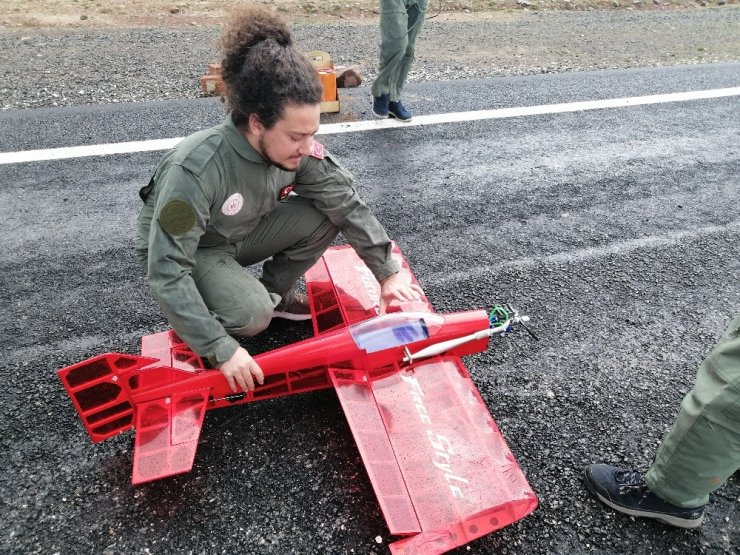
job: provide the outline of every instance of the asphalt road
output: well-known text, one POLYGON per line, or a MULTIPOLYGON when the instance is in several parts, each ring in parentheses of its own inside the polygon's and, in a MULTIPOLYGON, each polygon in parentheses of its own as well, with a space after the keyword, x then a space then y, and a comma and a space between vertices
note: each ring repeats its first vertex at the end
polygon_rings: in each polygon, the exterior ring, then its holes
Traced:
MULTIPOLYGON (((740 307, 739 106, 735 97, 325 136, 322 140, 356 176, 360 191, 406 255, 429 298, 439 311, 486 307, 507 300, 531 316, 539 342, 522 332, 493 340, 489 352, 466 358, 466 364, 541 502, 532 515, 457 552, 526 554, 735 553, 740 549, 740 482, 737 474, 712 497, 703 529, 689 532, 607 511, 587 493, 581 478, 584 465, 600 461, 646 468, 691 384, 697 367, 740 307)), ((386 553, 391 540, 334 392, 324 391, 208 413, 192 473, 132 489, 132 434, 92 446, 54 370, 106 351, 137 353, 141 335, 167 329, 134 258, 132 243, 140 186, 146 183, 161 153, 147 153, 0 165, 0 215, 2 219, 0 377, 0 531, 0 551, 7 553, 386 553)), ((407 98, 416 115, 733 87, 740 81, 740 64, 702 65, 410 85, 407 98)), ((0 152, 181 136, 221 120, 224 108, 214 100, 194 100, 0 113, 0 152)), ((309 335, 302 324, 276 324, 247 346, 257 352, 309 335)), ((368 89, 347 91, 342 113, 326 121, 368 119, 368 89)))

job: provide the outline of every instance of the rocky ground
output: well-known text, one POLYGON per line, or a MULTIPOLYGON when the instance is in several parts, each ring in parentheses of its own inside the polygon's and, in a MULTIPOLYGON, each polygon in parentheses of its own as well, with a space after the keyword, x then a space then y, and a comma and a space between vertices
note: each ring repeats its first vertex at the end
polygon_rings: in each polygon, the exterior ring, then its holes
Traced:
MULTIPOLYGON (((680 9, 660 4, 652 9, 612 9, 580 11, 546 11, 526 9, 489 12, 472 12, 463 7, 452 13, 443 11, 426 22, 417 47, 417 59, 409 82, 620 68, 735 61, 740 60, 740 9, 731 4, 680 9)), ((19 11, 11 12, 9 6, 23 2, 13 2, 0 9, 0 108, 10 109, 183 98, 194 98, 201 95, 197 79, 205 73, 207 64, 220 60, 215 44, 220 30, 213 17, 180 18, 174 26, 170 12, 149 16, 144 27, 128 19, 117 25, 80 25, 79 11, 74 13, 75 26, 64 24, 54 25, 40 19, 19 19, 19 11)), ((321 49, 331 53, 336 64, 358 64, 368 85, 376 72, 379 39, 376 14, 365 11, 350 17, 319 18, 291 17, 298 46, 306 50, 321 49)), ((437 14, 434 1, 429 16, 437 14)))

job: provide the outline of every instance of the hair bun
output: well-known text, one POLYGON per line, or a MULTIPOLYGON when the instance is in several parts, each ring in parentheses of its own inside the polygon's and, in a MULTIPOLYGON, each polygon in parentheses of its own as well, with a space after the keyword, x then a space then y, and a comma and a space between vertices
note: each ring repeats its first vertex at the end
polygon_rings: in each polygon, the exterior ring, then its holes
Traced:
POLYGON ((292 46, 292 36, 289 28, 279 17, 264 8, 252 7, 243 7, 234 11, 229 18, 223 30, 220 42, 220 46, 225 57, 243 57, 249 49, 261 43, 271 39, 277 44, 284 47, 292 46))
POLYGON ((256 114, 267 128, 271 127, 280 116, 286 103, 318 105, 322 96, 322 88, 317 73, 307 58, 295 49, 289 27, 275 14, 263 8, 243 7, 232 13, 225 25, 220 44, 223 55, 221 66, 221 75, 226 86, 226 98, 235 124, 239 125, 245 121, 250 114, 256 114))

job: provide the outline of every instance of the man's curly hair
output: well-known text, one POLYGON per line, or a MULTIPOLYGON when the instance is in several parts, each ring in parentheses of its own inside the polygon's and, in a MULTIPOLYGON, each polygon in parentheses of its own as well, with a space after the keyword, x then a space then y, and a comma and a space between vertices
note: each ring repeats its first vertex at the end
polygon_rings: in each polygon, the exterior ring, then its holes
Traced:
POLYGON ((225 98, 236 126, 246 122, 251 114, 256 114, 267 129, 271 128, 283 115, 285 104, 317 104, 321 102, 322 88, 318 75, 308 59, 294 48, 291 33, 287 25, 275 15, 263 8, 245 7, 234 12, 226 24, 221 37, 220 46, 224 57, 221 64, 223 80, 226 86, 225 98))

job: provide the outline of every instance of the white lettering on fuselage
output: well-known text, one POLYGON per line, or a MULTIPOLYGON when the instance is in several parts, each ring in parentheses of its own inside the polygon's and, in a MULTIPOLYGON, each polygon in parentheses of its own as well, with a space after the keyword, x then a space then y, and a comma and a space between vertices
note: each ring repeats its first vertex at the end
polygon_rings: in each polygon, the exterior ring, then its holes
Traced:
POLYGON ((376 314, 379 314, 380 289, 377 281, 368 267, 363 264, 355 266, 354 268, 359 274, 361 283, 362 283, 367 293, 369 300, 373 304, 376 314))
POLYGON ((464 499, 464 494, 459 484, 465 484, 469 483, 467 479, 456 474, 452 469, 452 457, 455 453, 451 441, 445 436, 438 433, 431 429, 432 422, 423 400, 424 393, 418 381, 415 377, 403 374, 399 374, 409 388, 414 405, 422 423, 428 426, 426 430, 427 437, 434 451, 432 462, 435 468, 441 470, 454 498, 464 499))

